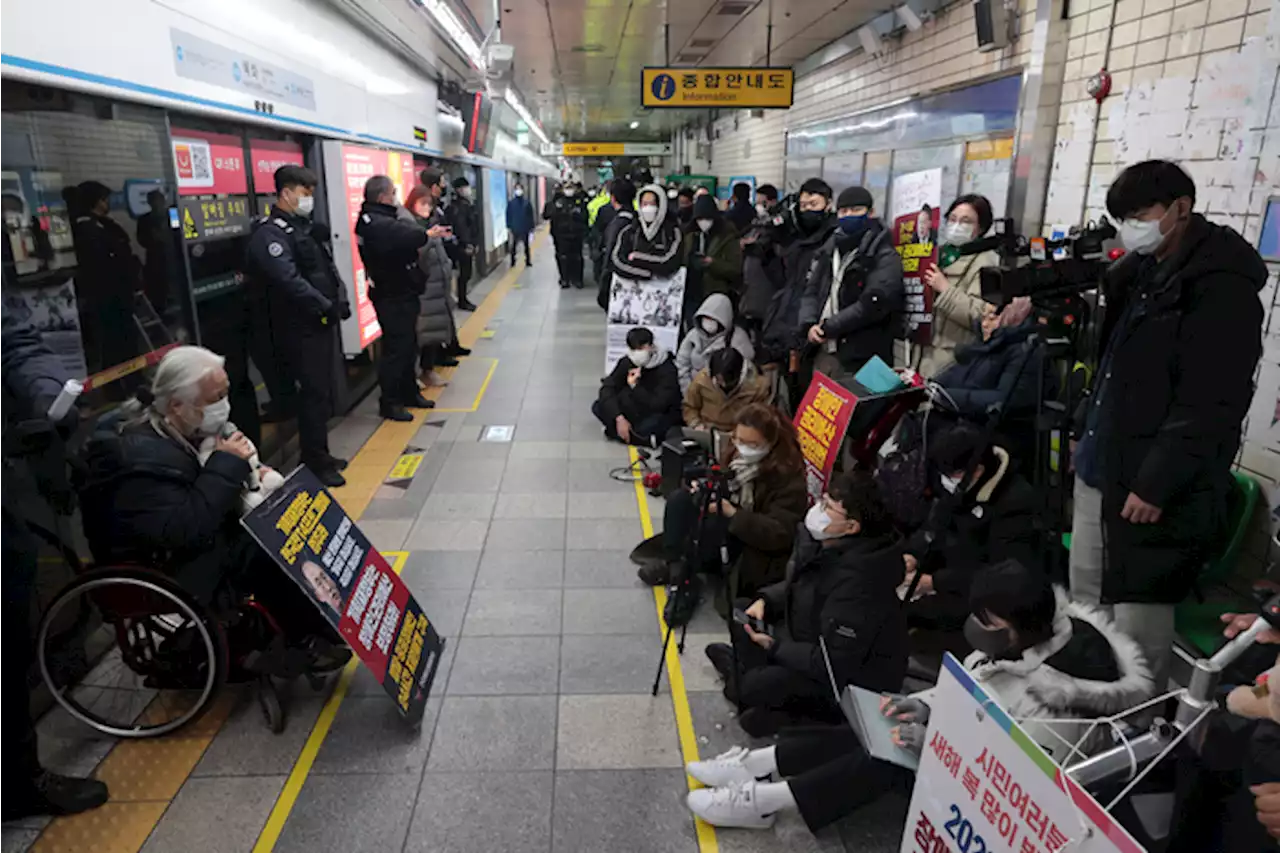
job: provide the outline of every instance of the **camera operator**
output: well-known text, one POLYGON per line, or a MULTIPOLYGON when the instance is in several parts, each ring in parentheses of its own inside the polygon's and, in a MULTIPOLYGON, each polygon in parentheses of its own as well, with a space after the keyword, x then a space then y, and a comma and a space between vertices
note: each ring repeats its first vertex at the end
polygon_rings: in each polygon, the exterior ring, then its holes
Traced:
MULTIPOLYGON (((21 475, 11 456, 23 450, 15 437, 21 420, 43 417, 69 377, 34 327, 11 316, 6 304, 2 317, 2 354, 5 427, 4 440, 3 541, 4 683, 5 701, 3 736, 6 757, 3 820, 8 821, 35 815, 69 815, 100 806, 108 800, 107 786, 98 780, 64 776, 46 771, 39 763, 35 726, 31 717, 27 679, 35 654, 30 623, 33 597, 37 583, 38 543, 24 520, 22 506, 38 498, 30 478, 21 475)), ((77 411, 73 406, 60 428, 69 432, 74 425, 77 411)), ((44 422, 49 440, 60 446, 53 434, 56 425, 44 422)))
POLYGON ((1174 605, 1188 596, 1201 569, 1216 554, 1226 524, 1231 464, 1240 443, 1241 423, 1253 394, 1252 374, 1259 357, 1263 311, 1257 294, 1267 280, 1267 269, 1256 251, 1237 233, 1193 213, 1196 191, 1193 181, 1178 165, 1164 161, 1147 161, 1125 168, 1108 191, 1107 204, 1128 254, 1108 271, 1104 285, 1107 308, 1100 339, 1105 342, 1091 395, 1082 405, 1074 464, 1076 473, 1070 579, 1075 598, 1113 607, 1117 626, 1137 640, 1149 660, 1158 690, 1166 685, 1174 630, 1174 605))
POLYGON ((798 315, 798 337, 819 348, 813 366, 831 376, 855 374, 871 356, 878 356, 887 364, 893 364, 893 341, 901 329, 906 300, 901 257, 894 247, 891 232, 874 216, 873 195, 862 186, 843 189, 837 200, 838 227, 815 256, 812 269, 807 279, 798 315))
POLYGON ((775 734, 782 725, 814 719, 835 722, 842 718, 832 696, 830 679, 820 642, 825 644, 837 683, 853 683, 870 690, 893 691, 901 689, 907 666, 908 638, 906 619, 895 591, 903 575, 901 549, 896 546, 892 526, 873 478, 863 470, 837 476, 820 502, 811 507, 797 538, 786 580, 761 589, 757 600, 740 599, 734 603, 748 621, 740 622, 736 614, 729 628, 733 644, 717 643, 706 646, 706 654, 726 682, 726 693, 744 708, 738 722, 753 738, 775 734))
POLYGON ((664 511, 661 559, 641 567, 637 574, 646 585, 661 585, 718 562, 722 545, 728 548, 730 560, 727 596, 716 604, 722 616, 728 616, 728 602, 737 596, 752 597, 763 586, 782 580, 794 540, 796 528, 806 511, 808 502, 804 466, 794 426, 773 407, 755 403, 738 414, 731 444, 721 459, 729 496, 710 505, 699 540, 700 552, 693 556, 697 565, 686 565, 691 543, 698 530, 705 481, 698 487, 680 488, 669 495, 664 511))
POLYGON ((1035 517, 1036 496, 1029 482, 1015 470, 1007 449, 989 443, 981 428, 963 422, 930 439, 927 450, 928 463, 935 473, 934 493, 939 495, 924 526, 906 544, 904 560, 910 582, 912 573, 920 573, 915 593, 921 596, 908 607, 912 626, 949 631, 961 628, 969 612, 970 587, 974 576, 985 567, 1006 560, 1015 560, 1030 568, 1040 568, 1035 517))
MULTIPOLYGON (((979 253, 955 256, 951 262, 932 266, 923 271, 924 282, 934 293, 931 343, 921 347, 917 370, 927 378, 934 378, 954 363, 955 347, 981 341, 980 324, 983 317, 994 312, 995 307, 982 299, 980 273, 983 268, 999 266, 1000 257, 993 249, 979 253)), ((993 211, 989 200, 980 195, 961 195, 948 208, 941 238, 942 245, 958 249, 983 237, 993 225, 993 211)))

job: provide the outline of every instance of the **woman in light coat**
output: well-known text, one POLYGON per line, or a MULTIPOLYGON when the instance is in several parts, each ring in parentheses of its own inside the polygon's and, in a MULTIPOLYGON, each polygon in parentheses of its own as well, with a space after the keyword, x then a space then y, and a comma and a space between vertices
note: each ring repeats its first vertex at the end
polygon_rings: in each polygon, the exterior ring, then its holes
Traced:
POLYGON ((420 376, 425 385, 438 385, 447 384, 434 369, 457 337, 454 316, 455 307, 451 293, 452 264, 442 239, 452 233, 443 223, 442 213, 427 187, 419 185, 411 191, 405 207, 427 231, 429 239, 419 252, 419 265, 425 280, 424 290, 420 296, 420 309, 417 321, 417 341, 420 352, 420 376))
MULTIPOLYGON (((988 250, 977 254, 959 256, 945 267, 931 266, 924 273, 924 282, 933 292, 932 342, 922 346, 916 369, 926 378, 934 378, 955 363, 954 351, 958 346, 981 342, 981 317, 995 311, 995 307, 981 297, 980 273, 983 268, 998 266, 999 258, 995 251, 988 250)), ((959 247, 982 238, 993 224, 991 203, 981 195, 964 195, 957 198, 948 209, 940 243, 959 247)))

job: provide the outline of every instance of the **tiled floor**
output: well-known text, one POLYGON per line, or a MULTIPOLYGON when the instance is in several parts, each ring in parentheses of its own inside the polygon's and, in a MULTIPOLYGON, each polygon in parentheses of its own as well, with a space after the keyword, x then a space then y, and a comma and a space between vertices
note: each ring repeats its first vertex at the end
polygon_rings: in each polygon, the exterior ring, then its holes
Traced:
MULTIPOLYGON (((610 479, 610 470, 626 464, 625 449, 606 443, 588 409, 603 370, 604 322, 592 291, 559 291, 550 251, 545 250, 492 320, 493 337, 480 340, 411 444, 426 455, 412 484, 380 489, 359 523, 378 548, 408 551, 401 575, 449 642, 421 730, 406 730, 378 685, 363 671, 354 679, 275 846, 275 851, 418 851, 434 853, 694 853, 698 848, 693 822, 683 804, 686 784, 668 679, 655 699, 649 692, 661 645, 652 592, 638 583, 626 553, 642 536, 633 486, 610 479), (514 425, 512 442, 478 441, 487 425, 514 425)), ((326 699, 300 686, 285 734, 268 734, 251 697, 241 699, 146 843, 146 853, 250 851, 326 699)), ((796 818, 769 832, 720 831, 721 851, 811 851, 848 850, 896 850, 905 803, 893 800, 815 839, 796 818)), ((699 751, 706 756, 743 740, 701 648, 722 638, 723 628, 706 605, 694 623, 683 665, 699 751)), ((336 429, 335 450, 353 454, 377 426, 366 405, 336 429)), ((89 756, 102 745, 59 730, 45 737, 44 748, 89 756)), ((4 850, 23 850, 36 829, 6 827, 4 850)), ((661 504, 650 499, 652 519, 660 527, 661 504)))

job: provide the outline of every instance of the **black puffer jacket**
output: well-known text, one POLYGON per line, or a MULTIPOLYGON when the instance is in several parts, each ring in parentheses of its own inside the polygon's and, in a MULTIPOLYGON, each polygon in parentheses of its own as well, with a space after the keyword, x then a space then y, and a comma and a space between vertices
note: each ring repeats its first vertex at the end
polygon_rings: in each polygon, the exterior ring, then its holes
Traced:
POLYGON ((674 361, 666 350, 660 350, 656 362, 643 368, 635 387, 631 387, 627 381, 628 373, 636 366, 625 355, 619 359, 610 375, 603 378, 598 398, 602 414, 611 422, 619 415, 623 415, 634 424, 650 414, 674 413, 678 419, 682 397, 674 361))
POLYGON ((766 604, 766 621, 784 623, 770 654, 775 662, 823 684, 829 680, 818 638, 824 639, 838 685, 854 684, 870 690, 900 691, 907 665, 908 637, 905 612, 894 591, 903 577, 902 550, 889 538, 851 536, 842 538, 823 548, 801 525, 786 580, 759 591, 766 604))
POLYGON ((1146 288, 1135 288, 1142 257, 1128 255, 1111 269, 1105 283, 1107 311, 1101 340, 1107 341, 1111 362, 1099 423, 1106 437, 1098 452, 1107 551, 1102 594, 1103 602, 1177 602, 1186 598, 1199 571, 1220 545, 1231 484, 1230 468, 1241 441, 1241 423, 1253 397, 1253 372, 1260 356, 1263 310, 1257 294, 1267 280, 1267 270, 1256 250, 1231 228, 1215 225, 1193 213, 1179 253, 1160 264, 1146 288), (1130 491, 1164 511, 1158 524, 1133 525, 1118 516, 1130 491), (1117 320, 1134 298, 1137 314, 1123 333, 1112 335, 1117 320))
POLYGON ((821 325, 828 341, 836 343, 835 355, 846 370, 856 372, 870 358, 877 355, 888 364, 893 364, 893 342, 901 330, 906 301, 901 259, 892 242, 890 231, 874 218, 860 236, 852 238, 837 229, 814 257, 813 269, 806 282, 797 319, 797 338, 803 338, 812 325, 821 325), (840 276, 834 312, 823 321, 837 272, 840 276))
MULTIPOLYGON (((1008 402, 1006 412, 1024 412, 1034 407, 1037 399, 1037 382, 1041 374, 1042 352, 1027 340, 1038 329, 1035 320, 1029 320, 1018 326, 997 329, 987 341, 957 347, 955 353, 956 363, 935 378, 960 414, 979 421, 985 421, 992 406, 1008 402)), ((1053 388, 1046 388, 1046 396, 1052 396, 1053 388)))
POLYGON ((785 286, 774 295, 765 318, 761 344, 757 349, 757 360, 760 364, 785 363, 790 351, 799 347, 802 341, 796 337, 800 309, 806 286, 816 256, 836 228, 835 216, 829 216, 816 231, 792 241, 781 253, 785 286))
POLYGON ((236 540, 244 535, 239 526, 242 488, 251 468, 244 459, 216 450, 202 467, 193 449, 146 422, 127 425, 121 431, 109 426, 96 432, 86 446, 83 458, 86 469, 80 491, 84 530, 97 563, 132 563, 166 570, 201 601, 208 601, 229 567, 236 540))
POLYGON ((550 221, 551 234, 555 243, 563 248, 576 246, 580 248, 584 242, 587 232, 588 215, 584 204, 580 202, 577 196, 571 198, 560 193, 546 203, 543 213, 543 218, 550 221))

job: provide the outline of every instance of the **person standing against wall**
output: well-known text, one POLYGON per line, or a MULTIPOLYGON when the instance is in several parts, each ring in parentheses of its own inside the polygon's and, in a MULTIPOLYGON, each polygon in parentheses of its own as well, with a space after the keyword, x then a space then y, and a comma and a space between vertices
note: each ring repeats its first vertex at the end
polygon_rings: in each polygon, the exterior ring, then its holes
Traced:
POLYGON ((346 482, 340 471, 347 463, 330 455, 326 424, 333 411, 332 400, 338 324, 352 316, 345 289, 330 254, 312 235, 312 216, 317 175, 308 168, 291 165, 278 168, 274 175, 277 201, 270 215, 256 221, 246 249, 245 271, 253 286, 265 291, 273 338, 284 363, 287 378, 298 385, 298 430, 301 459, 327 487, 339 487, 346 482))
POLYGON ((523 186, 516 184, 512 198, 508 201, 506 212, 506 226, 509 232, 510 265, 515 266, 517 243, 522 244, 526 267, 531 266, 531 258, 529 240, 534 224, 534 216, 531 203, 525 196, 523 186))
POLYGON ((467 299, 467 290, 474 271, 474 257, 482 243, 482 233, 475 206, 472 199, 472 191, 468 180, 464 177, 458 177, 453 183, 455 197, 449 208, 449 217, 456 243, 456 260, 458 272, 457 283, 457 308, 463 311, 475 311, 475 306, 467 299))
POLYGON ((1082 402, 1077 423, 1070 585, 1073 599, 1112 608, 1117 626, 1139 643, 1152 669, 1158 693, 1167 686, 1175 629, 1175 605, 1192 593, 1198 574, 1220 549, 1226 531, 1228 498, 1233 487, 1230 469, 1241 440, 1241 424, 1253 397, 1253 373, 1260 356, 1264 312, 1258 295, 1269 275, 1257 251, 1231 228, 1212 224, 1193 210, 1197 191, 1191 178, 1175 162, 1145 161, 1126 168, 1108 190, 1107 204, 1128 254, 1109 269, 1103 284, 1106 312, 1099 340, 1105 342, 1090 395, 1082 402))

